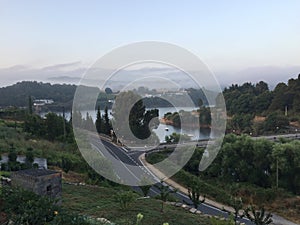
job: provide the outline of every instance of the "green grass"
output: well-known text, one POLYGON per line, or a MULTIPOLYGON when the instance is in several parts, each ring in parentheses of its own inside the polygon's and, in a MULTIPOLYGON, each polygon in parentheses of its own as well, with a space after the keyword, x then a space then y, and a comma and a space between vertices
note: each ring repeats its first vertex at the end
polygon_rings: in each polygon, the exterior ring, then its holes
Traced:
MULTIPOLYGON (((204 225, 210 224, 208 219, 200 215, 192 214, 185 210, 184 209, 169 205, 165 205, 165 209, 163 213, 160 211, 161 207, 161 201, 154 199, 138 199, 126 210, 120 208, 119 204, 115 201, 114 196, 118 193, 118 189, 112 188, 81 186, 76 186, 64 184, 63 187, 63 201, 62 206, 76 213, 98 217, 104 217, 117 224, 124 225, 135 224, 136 216, 138 213, 142 213, 144 217, 142 224, 145 225, 161 225, 165 222, 167 222, 171 225, 187 225, 191 224, 204 225)), ((141 196, 136 195, 137 198, 141 196)))
POLYGON ((6 171, 0 171, 0 176, 9 177, 10 177, 11 173, 12 172, 6 171))
POLYGON ((164 151, 160 152, 158 152, 147 154, 146 160, 151 164, 155 164, 160 162, 166 159, 173 151, 172 149, 165 149, 164 151))

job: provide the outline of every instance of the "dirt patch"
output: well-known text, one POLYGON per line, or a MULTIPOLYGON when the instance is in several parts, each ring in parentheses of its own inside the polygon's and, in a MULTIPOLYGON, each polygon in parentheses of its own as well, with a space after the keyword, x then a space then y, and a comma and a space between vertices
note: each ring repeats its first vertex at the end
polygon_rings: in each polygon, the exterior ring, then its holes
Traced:
POLYGON ((283 199, 279 199, 274 201, 268 208, 270 208, 270 211, 275 212, 279 215, 292 221, 298 224, 300 224, 300 196, 295 197, 283 199))
POLYGON ((264 122, 266 118, 266 117, 259 116, 255 116, 253 120, 255 122, 264 122))
POLYGON ((61 168, 57 167, 50 167, 52 168, 48 168, 50 169, 62 172, 62 176, 63 180, 68 181, 66 182, 77 183, 84 183, 86 179, 85 175, 83 174, 78 173, 71 171, 70 171, 67 173, 63 172, 61 168))
POLYGON ((300 128, 300 123, 297 121, 293 121, 295 122, 290 122, 290 125, 294 127, 300 128))

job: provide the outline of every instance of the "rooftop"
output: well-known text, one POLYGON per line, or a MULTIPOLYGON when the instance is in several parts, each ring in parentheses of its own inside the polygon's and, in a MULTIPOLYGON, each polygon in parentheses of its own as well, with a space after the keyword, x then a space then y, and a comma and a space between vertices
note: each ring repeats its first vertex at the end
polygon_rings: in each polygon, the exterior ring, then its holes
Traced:
POLYGON ((18 174, 22 174, 31 176, 36 177, 49 175, 57 173, 58 173, 60 172, 51 170, 43 169, 25 169, 27 170, 22 170, 15 172, 18 174))

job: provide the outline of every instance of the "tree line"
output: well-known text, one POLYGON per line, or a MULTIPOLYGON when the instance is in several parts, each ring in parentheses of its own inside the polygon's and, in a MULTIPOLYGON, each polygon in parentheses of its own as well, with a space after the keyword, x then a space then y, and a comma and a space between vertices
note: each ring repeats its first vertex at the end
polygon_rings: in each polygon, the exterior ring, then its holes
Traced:
POLYGON ((227 132, 240 133, 246 133, 256 135, 294 131, 298 128, 290 126, 291 122, 299 123, 300 119, 299 115, 300 111, 300 74, 297 79, 289 79, 288 83, 278 83, 274 90, 270 90, 267 83, 261 81, 255 84, 249 83, 245 83, 241 85, 233 85, 224 89, 223 94, 225 99, 227 112, 229 118, 227 128, 227 132))
POLYGON ((226 183, 247 183, 264 188, 283 188, 295 194, 300 194, 300 154, 299 150, 300 146, 300 140, 288 141, 284 139, 277 140, 279 142, 274 142, 264 139, 253 140, 249 136, 245 135, 238 136, 233 134, 230 134, 225 136, 221 149, 216 158, 208 168, 203 172, 199 172, 198 166, 203 154, 203 150, 199 150, 195 152, 191 160, 185 165, 184 169, 190 173, 207 179, 216 178, 226 183))

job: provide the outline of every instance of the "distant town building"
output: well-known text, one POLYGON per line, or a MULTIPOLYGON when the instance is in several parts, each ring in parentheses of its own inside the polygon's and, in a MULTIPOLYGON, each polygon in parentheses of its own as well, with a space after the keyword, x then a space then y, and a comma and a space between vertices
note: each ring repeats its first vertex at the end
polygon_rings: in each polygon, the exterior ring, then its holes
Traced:
POLYGON ((54 170, 40 169, 26 169, 28 170, 23 170, 17 171, 12 173, 11 180, 11 185, 15 187, 20 187, 27 190, 31 191, 39 195, 44 196, 48 196, 52 198, 59 198, 61 197, 62 187, 62 176, 61 172, 53 171, 54 170))
POLYGON ((42 106, 52 104, 55 102, 51 99, 37 99, 33 101, 33 105, 36 106, 42 106))

